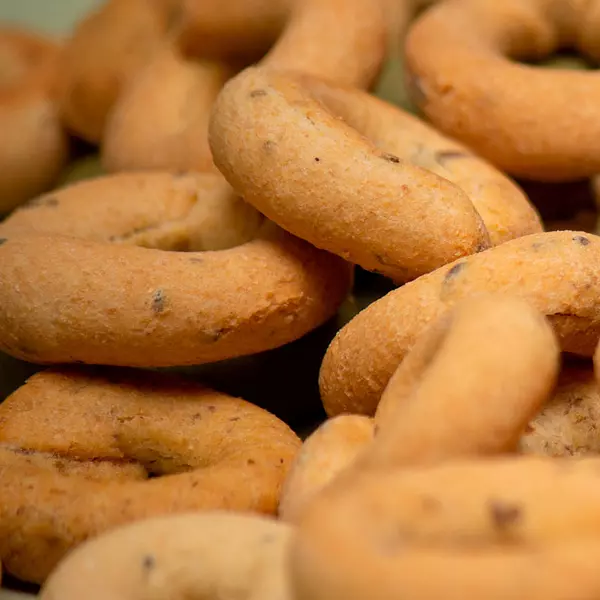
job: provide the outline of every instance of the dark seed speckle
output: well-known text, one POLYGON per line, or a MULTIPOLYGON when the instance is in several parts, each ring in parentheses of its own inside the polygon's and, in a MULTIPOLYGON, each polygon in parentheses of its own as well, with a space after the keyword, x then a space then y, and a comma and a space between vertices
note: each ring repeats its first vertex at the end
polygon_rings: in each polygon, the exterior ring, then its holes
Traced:
POLYGON ((522 516, 522 511, 518 506, 500 501, 492 501, 490 504, 490 515, 494 525, 500 529, 507 529, 518 523, 522 516))
POLYGON ((165 310, 166 298, 163 289, 158 289, 153 293, 152 300, 152 309, 155 313, 160 314, 165 310))
POLYGON ((392 154, 388 153, 382 153, 380 157, 384 160, 385 160, 392 163, 398 164, 402 161, 401 160, 400 158, 392 154))
POLYGON ((267 95, 267 94, 266 90, 262 89, 255 89, 250 92, 250 97, 253 98, 262 97, 267 95))
POLYGON ((580 245, 585 246, 589 245, 591 243, 589 239, 587 237, 581 236, 576 236, 572 238, 574 239, 573 240, 579 243, 580 245))
POLYGON ((8 241, 7 238, 0 238, 0 245, 1 245, 7 242, 8 241))
POLYGON ((275 150, 277 146, 276 142, 275 142, 271 140, 266 140, 263 144, 263 148, 266 153, 269 154, 275 151, 275 150))
POLYGON ((143 570, 147 572, 151 571, 155 568, 156 564, 156 560, 154 556, 149 554, 145 555, 142 559, 142 566, 143 570))
POLYGON ((454 265, 453 267, 449 269, 444 278, 444 282, 448 282, 456 278, 467 266, 467 262, 462 262, 454 265))

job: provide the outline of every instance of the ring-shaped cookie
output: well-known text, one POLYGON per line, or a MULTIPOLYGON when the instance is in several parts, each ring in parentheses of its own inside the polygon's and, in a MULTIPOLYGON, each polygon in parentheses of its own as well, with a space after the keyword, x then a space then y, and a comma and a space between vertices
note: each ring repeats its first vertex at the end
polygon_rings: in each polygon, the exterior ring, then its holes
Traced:
POLYGON ((600 172, 600 120, 597 113, 597 98, 600 93, 600 79, 597 73, 558 69, 550 70, 517 63, 517 59, 535 59, 544 57, 565 46, 572 46, 594 59, 600 59, 600 45, 597 40, 600 29, 600 2, 550 0, 449 0, 431 8, 412 26, 405 43, 407 76, 413 100, 437 128, 463 142, 506 172, 526 178, 550 181, 572 180, 592 176, 600 172))
POLYGON ((294 531, 290 525, 260 516, 207 510, 204 514, 179 515, 149 519, 118 528, 80 546, 61 562, 45 583, 40 594, 40 600, 103 600, 110 598, 125 600, 139 600, 150 597, 156 600, 182 600, 192 598, 211 600, 292 600, 292 594, 287 573, 287 554, 294 531), (148 574, 140 582, 139 573, 148 574))
POLYGON ((500 293, 524 299, 548 318, 556 333, 562 350, 585 356, 592 356, 600 337, 600 281, 595 267, 600 259, 600 238, 584 232, 559 231, 529 235, 455 262, 392 291, 363 310, 338 332, 325 354, 320 373, 320 392, 325 407, 330 416, 344 412, 373 414, 392 375, 424 330, 457 302, 473 296, 500 293))
POLYGON ((14 215, 0 227, 0 348, 13 356, 41 364, 78 362, 124 366, 170 366, 198 364, 261 352, 295 340, 332 317, 346 296, 352 281, 351 265, 286 233, 267 221, 256 231, 261 218, 238 198, 220 175, 145 173, 118 175, 77 183, 78 188, 52 193, 14 215), (170 252, 166 250, 199 250, 206 252, 170 252))
POLYGON ((88 368, 42 370, 0 405, 0 470, 2 491, 0 505, 0 555, 6 571, 24 580, 41 582, 66 553, 87 539, 115 527, 154 516, 217 509, 266 514, 275 514, 283 480, 301 442, 287 425, 268 412, 241 399, 231 397, 191 382, 163 374, 88 368))
POLYGON ((548 399, 555 385, 560 365, 559 347, 549 323, 539 312, 523 300, 507 296, 495 295, 467 299, 443 316, 418 338, 415 344, 396 370, 385 388, 375 414, 376 437, 371 449, 362 457, 361 466, 388 465, 395 466, 425 464, 463 457, 489 455, 514 451, 526 426, 548 399))
MULTIPOLYGON (((209 139, 215 163, 237 192, 264 214, 290 232, 369 270, 378 271, 400 282, 413 279, 459 257, 486 249, 489 245, 489 237, 483 222, 466 193, 456 185, 387 151, 386 143, 393 135, 389 130, 395 115, 402 121, 404 114, 392 110, 392 119, 378 119, 377 110, 387 105, 357 91, 336 89, 316 79, 260 68, 248 69, 228 82, 217 99, 211 120, 209 139)), ((456 156, 454 145, 447 160, 475 162, 462 155, 456 156)), ((522 201, 526 214, 535 214, 518 192, 517 204, 522 201)), ((534 218, 530 225, 536 231, 540 223, 534 218)), ((417 151, 410 143, 403 149, 417 151)), ((394 133, 402 136, 401 126, 394 133)))
POLYGON ((597 507, 600 500, 599 459, 553 459, 533 457, 511 457, 452 462, 430 467, 362 471, 329 487, 305 512, 292 546, 290 559, 292 582, 296 600, 391 600, 395 598, 426 600, 474 598, 493 600, 516 598, 563 600, 569 598, 594 599, 600 592, 600 573, 597 568, 600 552, 600 523, 597 518, 597 507))
POLYGON ((57 179, 68 158, 68 140, 60 122, 56 105, 52 96, 52 86, 58 70, 58 58, 61 48, 53 41, 33 33, 14 28, 0 26, 0 215, 6 214, 16 206, 49 189, 57 179))
POLYGON ((76 134, 91 143, 99 143, 103 136, 106 120, 123 88, 165 42, 170 31, 178 0, 109 0, 87 15, 77 26, 65 44, 57 86, 58 101, 62 118, 68 128, 76 134))

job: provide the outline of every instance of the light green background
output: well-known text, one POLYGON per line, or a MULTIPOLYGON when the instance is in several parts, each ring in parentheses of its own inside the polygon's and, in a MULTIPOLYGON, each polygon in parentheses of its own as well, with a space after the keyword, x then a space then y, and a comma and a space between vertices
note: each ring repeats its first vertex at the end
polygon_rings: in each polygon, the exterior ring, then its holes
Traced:
POLYGON ((60 35, 69 32, 75 22, 84 14, 97 5, 101 3, 101 0, 0 0, 0 21, 31 26, 51 34, 60 35))

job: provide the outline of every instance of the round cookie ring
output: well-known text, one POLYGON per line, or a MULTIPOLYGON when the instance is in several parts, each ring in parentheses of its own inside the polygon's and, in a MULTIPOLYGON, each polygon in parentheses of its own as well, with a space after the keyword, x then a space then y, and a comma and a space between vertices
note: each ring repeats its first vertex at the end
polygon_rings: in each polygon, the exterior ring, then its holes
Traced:
POLYGON ((600 593, 600 573, 597 566, 600 555, 600 523, 597 517, 597 507, 600 500, 599 458, 555 459, 533 457, 510 457, 451 462, 429 467, 372 470, 358 473, 331 486, 311 505, 301 521, 290 554, 292 584, 296 600, 391 600, 395 598, 406 600, 459 600, 467 598, 491 600, 521 599, 542 600, 595 599, 600 593))
POLYGON ((490 243, 484 223, 466 193, 453 183, 379 148, 377 135, 390 139, 380 132, 390 123, 373 116, 382 105, 353 90, 337 92, 319 80, 252 66, 228 82, 216 101, 210 124, 209 140, 216 165, 240 195, 283 228, 366 269, 380 272, 397 281, 407 281, 463 256, 486 249, 490 243))
POLYGON ((17 213, 0 227, 0 348, 13 356, 41 364, 79 362, 123 366, 155 367, 200 364, 264 351, 295 340, 332 317, 348 293, 352 279, 351 266, 264 221, 257 232, 258 215, 237 197, 219 174, 173 175, 165 173, 132 173, 106 177, 77 184, 79 191, 54 192, 17 213), (80 202, 84 189, 87 202, 80 202), (125 184, 131 193, 124 195, 125 184), (167 252, 172 249, 191 252, 167 252))
POLYGON ((0 215, 8 213, 16 206, 45 191, 53 185, 67 161, 68 153, 68 140, 59 120, 53 100, 51 87, 58 63, 59 47, 55 42, 33 33, 14 28, 0 27, 0 215))
POLYGON ((208 511, 202 514, 179 515, 154 518, 121 527, 83 544, 62 561, 46 581, 39 596, 40 600, 104 600, 111 598, 122 600, 141 600, 146 597, 155 600, 181 600, 193 598, 228 600, 293 600, 287 573, 287 554, 294 531, 290 525, 266 517, 214 511, 208 511))
POLYGON ((382 395, 375 414, 376 435, 372 448, 361 457, 360 466, 390 466, 397 467, 431 463, 463 457, 489 455, 514 451, 527 424, 537 413, 551 394, 560 368, 560 355, 558 343, 548 321, 526 301, 514 297, 495 294, 465 299, 444 315, 422 334, 393 374, 382 395))
POLYGON ((0 405, 0 555, 6 571, 23 580, 41 583, 66 553, 87 539, 124 524, 156 516, 216 509, 275 515, 281 484, 302 442, 283 421, 259 407, 186 380, 158 373, 82 367, 45 370, 35 375, 0 405))
POLYGON ((100 4, 79 23, 66 43, 61 61, 62 65, 57 84, 57 92, 61 115, 68 128, 86 141, 97 144, 101 142, 107 118, 126 84, 167 40, 178 0, 109 0, 100 4))
POLYGON ((536 59, 549 55, 561 47, 572 46, 593 59, 599 60, 600 2, 549 0, 451 0, 432 7, 411 27, 405 44, 407 77, 413 100, 437 128, 463 142, 504 171, 516 176, 544 181, 563 181, 589 177, 600 173, 600 122, 596 99, 600 93, 599 74, 562 69, 549 70, 518 63, 517 59, 536 59))
POLYGON ((364 309, 339 331, 325 354, 320 371, 320 390, 325 409, 330 416, 346 412, 366 414, 374 414, 382 394, 392 375, 424 330, 438 318, 460 301, 472 296, 501 293, 524 299, 548 318, 556 333, 562 350, 583 356, 592 356, 600 338, 600 281, 597 275, 597 265, 600 260, 600 237, 583 232, 559 231, 524 236, 483 252, 454 262, 390 292, 364 309))

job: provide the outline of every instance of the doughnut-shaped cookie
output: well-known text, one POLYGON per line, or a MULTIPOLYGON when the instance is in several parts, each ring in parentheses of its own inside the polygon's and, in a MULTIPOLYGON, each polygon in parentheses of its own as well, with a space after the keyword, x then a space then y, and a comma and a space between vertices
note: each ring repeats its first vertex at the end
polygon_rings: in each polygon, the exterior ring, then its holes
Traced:
POLYGON ((343 471, 353 465, 358 455, 372 443, 374 424, 371 418, 360 415, 339 415, 324 422, 305 440, 288 473, 283 485, 278 512, 280 519, 287 522, 297 522, 306 506, 316 498, 319 492, 343 471))
POLYGON ((170 28, 177 0, 108 0, 91 13, 79 24, 66 44, 62 58, 57 90, 63 120, 70 130, 87 141, 98 144, 101 140, 107 117, 125 85, 164 43, 170 28))
POLYGON ((301 443, 288 426, 266 411, 246 402, 164 374, 81 369, 47 370, 35 375, 0 406, 0 556, 7 571, 24 580, 42 582, 63 555, 86 539, 122 524, 164 514, 215 509, 225 509, 272 514, 276 511, 281 483, 301 443), (23 470, 21 460, 13 461, 13 454, 35 456, 39 453, 82 463, 93 462, 143 467, 142 473, 136 472, 111 480, 87 476, 85 472, 54 472, 32 465, 23 470))
POLYGON ((233 71, 221 63, 214 62, 185 60, 173 46, 167 45, 123 88, 107 120, 102 146, 102 165, 108 172, 121 171, 165 169, 188 171, 206 171, 214 167, 208 141, 208 123, 212 106, 220 90, 233 71))
POLYGON ((208 600, 291 600, 292 596, 287 573, 287 555, 293 531, 289 525, 264 517, 214 511, 202 514, 159 517, 121 527, 83 544, 62 561, 47 580, 40 593, 40 600, 104 600, 111 598, 122 600, 183 600, 191 598, 202 598, 208 600))
POLYGON ((494 454, 514 450, 527 424, 540 409, 554 388, 559 369, 559 348, 551 327, 544 317, 523 300, 495 295, 464 300, 419 337, 386 386, 375 414, 376 441, 362 459, 364 465, 391 465, 395 466, 432 463, 451 458, 494 454))
POLYGON ((324 406, 330 415, 346 412, 373 414, 383 391, 395 370, 426 327, 459 301, 471 296, 499 293, 522 297, 550 319, 563 350, 585 356, 592 356, 600 337, 600 281, 597 276, 596 266, 600 260, 600 237, 581 232, 561 231, 535 234, 513 240, 485 252, 456 261, 391 292, 365 309, 338 332, 325 355, 320 372, 320 389, 324 406))
POLYGON ((283 228, 366 269, 378 271, 396 280, 413 279, 459 257, 485 249, 489 246, 489 238, 482 220, 465 193, 457 186, 380 148, 378 136, 383 126, 390 127, 389 120, 379 121, 373 116, 381 104, 357 92, 340 90, 329 93, 326 85, 308 77, 302 78, 261 68, 249 68, 226 84, 213 109, 209 139, 216 165, 240 195, 283 228))
POLYGON ((520 457, 457 462, 426 468, 383 470, 359 473, 351 480, 340 481, 326 490, 307 510, 292 543, 290 563, 293 589, 297 600, 390 600, 397 597, 406 600, 457 600, 467 598, 498 600, 527 598, 543 600, 594 599, 600 594, 600 573, 597 568, 600 552, 600 522, 596 516, 600 498, 599 459, 548 459, 520 457))
POLYGON ((539 413, 529 424, 519 443, 520 450, 525 453, 558 457, 568 456, 600 455, 600 442, 597 431, 600 424, 600 393, 592 368, 578 367, 565 367, 562 372, 556 389, 552 397, 539 413))
POLYGON ((572 180, 596 175, 600 170, 600 121, 597 115, 595 89, 599 86, 596 74, 564 69, 549 70, 518 63, 518 59, 542 58, 562 47, 572 46, 594 59, 600 58, 600 46, 597 41, 600 24, 600 8, 597 2, 566 2, 559 0, 449 0, 431 8, 412 27, 406 40, 406 64, 413 100, 436 127, 463 142, 506 172, 526 178, 550 181, 572 180))
POLYGON ((68 142, 59 120, 51 89, 58 69, 59 46, 53 41, 31 32, 5 26, 0 28, 0 215, 6 214, 16 206, 50 188, 58 177, 67 160, 68 154, 68 142))
MULTIPOLYGON (((425 223, 437 232, 435 221, 443 221, 444 214, 459 210, 465 202, 457 188, 447 189, 445 183, 422 170, 430 171, 457 185, 468 195, 487 228, 493 245, 543 230, 539 215, 515 183, 461 145, 439 133, 418 119, 396 107, 357 90, 335 87, 309 77, 298 78, 251 69, 229 82, 219 98, 213 117, 213 151, 217 165, 237 189, 243 190, 245 197, 283 226, 300 231, 321 246, 334 235, 321 229, 337 227, 338 253, 360 242, 344 240, 339 221, 366 220, 366 215, 350 213, 362 206, 364 212, 377 210, 382 216, 396 217, 402 209, 415 213, 407 226, 415 227, 421 211, 431 211, 425 223), (382 158, 392 163, 378 177, 371 175, 375 188, 369 199, 366 175, 370 163, 380 164, 382 158), (419 204, 417 196, 426 192, 424 185, 433 186, 436 192, 431 209, 419 204), (299 171, 311 170, 302 180, 294 172, 284 178, 282 172, 293 167, 299 171), (283 114, 281 130, 272 123, 271 110, 283 114), (354 129, 369 138, 377 148, 384 148, 386 152, 377 151, 362 138, 358 141, 354 129), (340 178, 339 189, 334 189, 331 180, 321 181, 334 173, 340 178), (389 197, 398 194, 402 190, 403 204, 397 207, 389 197), (282 129, 287 117, 297 125, 292 131, 282 129), (330 212, 326 210, 337 193, 340 200, 330 212), (355 203, 349 201, 358 189, 361 193, 355 203), (265 192, 269 177, 277 179, 265 192), (250 144, 254 153, 239 151, 250 144), (251 96, 257 89, 266 92, 260 96, 251 96), (319 194, 309 203, 304 196, 319 194), (348 166, 360 161, 367 164, 356 164, 349 173, 348 166), (238 129, 247 128, 241 137, 238 129), (227 130, 238 132, 237 138, 227 130), (309 211, 313 221, 303 213, 309 211), (299 114, 298 102, 304 107, 299 114), (334 139, 340 146, 332 146, 334 139)), ((455 223, 452 235, 459 235, 469 221, 455 223)), ((375 232, 353 232, 346 235, 376 238, 375 232)), ((448 243, 441 240, 435 244, 443 246, 448 243)), ((378 260, 374 268, 383 270, 378 260)), ((379 256, 387 257, 380 248, 379 256)))
POLYGON ((16 357, 42 364, 73 362, 127 366, 173 366, 207 363, 275 348, 300 337, 333 316, 350 288, 352 276, 351 267, 335 256, 322 252, 267 222, 255 233, 258 216, 232 195, 231 189, 219 175, 124 174, 108 180, 100 179, 79 186, 97 186, 99 192, 112 185, 113 194, 93 197, 91 187, 87 187, 89 202, 81 203, 77 192, 70 193, 61 219, 62 200, 54 194, 39 200, 39 205, 15 216, 2 227, 0 251, 0 349, 16 357), (19 224, 35 221, 36 235, 26 234, 19 224), (158 181, 166 193, 162 197, 155 191, 145 194, 158 181), (123 180, 138 197, 123 197, 123 180), (203 250, 207 252, 167 252, 171 250, 203 250), (230 247, 252 237, 246 244, 230 247))

